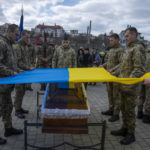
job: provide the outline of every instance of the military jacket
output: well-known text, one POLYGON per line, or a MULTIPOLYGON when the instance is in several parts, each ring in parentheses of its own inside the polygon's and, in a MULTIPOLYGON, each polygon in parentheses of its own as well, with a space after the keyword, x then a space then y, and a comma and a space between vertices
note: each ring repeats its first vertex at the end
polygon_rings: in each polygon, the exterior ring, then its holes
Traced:
POLYGON ((146 52, 146 62, 145 66, 146 68, 146 72, 150 72, 150 49, 147 49, 146 52))
POLYGON ((124 47, 119 44, 116 45, 109 50, 106 56, 106 63, 103 64, 104 68, 109 69, 113 68, 114 67, 120 63, 121 62, 121 58, 124 52, 124 47))
POLYGON ((35 51, 35 47, 32 45, 28 45, 28 55, 29 63, 33 65, 35 65, 36 55, 35 51))
POLYGON ((30 68, 30 63, 28 59, 28 45, 22 40, 20 40, 17 44, 13 45, 13 47, 16 52, 18 60, 18 68, 22 69, 23 70, 29 70, 30 68))
POLYGON ((76 56, 75 52, 71 47, 65 48, 62 46, 61 46, 57 48, 54 53, 52 61, 52 68, 73 68, 77 67, 77 63, 76 56))
POLYGON ((45 67, 43 68, 49 67, 47 68, 51 67, 52 64, 53 50, 51 46, 47 44, 41 44, 43 45, 38 45, 37 48, 38 62, 40 67, 45 67), (42 61, 41 57, 42 58, 46 58, 49 60, 46 62, 42 61))
POLYGON ((14 70, 16 72, 18 71, 17 64, 17 59, 16 52, 14 51, 12 46, 13 42, 8 38, 4 36, 0 36, 0 78, 10 76, 14 74, 14 70))
POLYGON ((123 55, 122 59, 122 63, 120 65, 119 77, 126 78, 130 77, 131 78, 142 77, 140 76, 144 75, 145 71, 145 48, 143 43, 138 41, 137 39, 136 41, 135 41, 131 43, 127 46, 127 49, 123 55))
MULTIPOLYGON (((12 40, 5 36, 0 36, 0 78, 6 77, 9 76, 14 75, 14 72, 18 72, 20 70, 17 67, 17 57, 15 51, 13 49, 12 44, 13 44, 12 40)), ((5 85, 0 85, 0 93, 7 93, 13 90, 13 85, 11 84, 7 85, 9 84, 3 84, 5 85)))

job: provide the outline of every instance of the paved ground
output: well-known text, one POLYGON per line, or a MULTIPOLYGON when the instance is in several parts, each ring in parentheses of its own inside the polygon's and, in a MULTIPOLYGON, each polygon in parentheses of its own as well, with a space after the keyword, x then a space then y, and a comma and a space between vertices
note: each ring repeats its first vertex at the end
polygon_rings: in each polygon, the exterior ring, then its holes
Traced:
MULTIPOLYGON (((114 129, 118 129, 120 126, 122 121, 121 120, 114 123, 110 123, 107 121, 109 117, 103 116, 101 115, 101 111, 106 110, 108 105, 108 101, 106 89, 105 84, 100 83, 96 86, 88 86, 88 88, 87 93, 90 105, 91 110, 91 114, 89 118, 89 122, 101 122, 102 120, 106 120, 107 122, 106 133, 105 146, 105 150, 149 150, 150 148, 150 125, 144 124, 143 124, 141 120, 137 120, 136 125, 137 125, 136 130, 136 142, 128 146, 123 146, 119 144, 119 141, 123 138, 121 137, 115 137, 111 135, 110 136, 110 131, 114 129)), ((41 146, 41 145, 45 146, 56 145, 65 141, 78 145, 87 145, 94 144, 98 143, 101 136, 101 129, 98 127, 90 127, 89 130, 89 134, 87 135, 75 135, 67 134, 69 135, 57 134, 42 134, 41 132, 41 128, 30 127, 28 130, 29 135, 28 137, 28 141, 32 144, 41 146)), ((36 120, 36 93, 40 88, 39 84, 35 84, 31 86, 35 89, 34 90, 33 92, 27 91, 25 96, 24 98, 24 102, 23 106, 24 108, 29 110, 30 112, 27 116, 26 114, 26 119, 30 122, 35 122, 36 120)), ((18 136, 14 136, 7 138, 7 144, 3 146, 0 146, 0 150, 24 150, 24 137, 25 136, 22 135, 18 136)), ((12 114, 13 118, 13 123, 14 127, 21 128, 23 128, 23 124, 24 120, 18 119, 14 114, 14 110, 12 114)), ((3 132, 4 127, 0 119, 0 136, 3 136, 4 130, 3 132)), ((73 149, 69 146, 64 146, 66 147, 60 147, 59 150, 64 150, 62 149, 71 150, 73 149)), ((41 103, 43 98, 41 95, 40 99, 41 103)), ((28 148, 28 150, 33 150, 33 148, 28 148)), ((12 98, 14 94, 13 92, 12 96, 12 98)))

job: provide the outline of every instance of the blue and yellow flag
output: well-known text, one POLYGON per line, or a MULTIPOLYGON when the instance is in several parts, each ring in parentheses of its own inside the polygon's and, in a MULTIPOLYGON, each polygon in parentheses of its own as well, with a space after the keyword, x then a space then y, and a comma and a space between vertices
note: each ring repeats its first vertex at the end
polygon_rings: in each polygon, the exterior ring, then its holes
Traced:
POLYGON ((21 36, 23 29, 23 8, 22 6, 21 13, 20 23, 19 27, 20 31, 19 36, 17 40, 17 42, 20 38, 21 40, 21 36))
POLYGON ((95 68, 91 67, 93 68, 64 68, 56 69, 44 68, 34 69, 36 70, 22 72, 17 75, 16 75, 9 77, 4 78, 0 78, 0 84, 11 84, 30 83, 60 83, 59 85, 60 87, 64 86, 64 83, 66 83, 64 88, 68 86, 70 87, 69 83, 84 82, 115 82, 125 84, 135 84, 141 82, 146 78, 150 78, 150 73, 146 73, 146 74, 139 78, 119 78, 112 75, 106 70, 103 68, 95 68))

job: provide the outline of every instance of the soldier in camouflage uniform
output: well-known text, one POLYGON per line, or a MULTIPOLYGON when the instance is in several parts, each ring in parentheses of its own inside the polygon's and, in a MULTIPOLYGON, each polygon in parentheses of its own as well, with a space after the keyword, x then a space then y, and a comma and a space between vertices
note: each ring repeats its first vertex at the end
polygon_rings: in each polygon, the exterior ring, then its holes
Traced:
MULTIPOLYGON (((35 49, 34 45, 32 45, 30 36, 29 35, 28 42, 28 54, 27 52, 28 63, 29 67, 35 67, 35 60, 36 58, 35 53, 35 49)), ((26 90, 33 91, 33 90, 31 86, 31 84, 26 84, 26 90)))
MULTIPOLYGON (((140 86, 141 90, 140 88, 140 94, 138 98, 138 113, 137 118, 141 119, 142 118, 143 118, 143 122, 146 123, 150 123, 150 88, 146 86, 142 83, 141 88, 140 86), (144 114, 143 111, 143 105, 144 107, 144 114)), ((146 68, 146 72, 150 72, 150 64, 149 66, 150 62, 150 49, 147 49, 146 52, 146 65, 145 63, 146 68)))
POLYGON ((70 47, 68 38, 65 34, 64 40, 62 41, 62 45, 55 50, 52 61, 52 68, 73 68, 77 67, 77 63, 75 51, 70 47))
MULTIPOLYGON (((12 47, 12 44, 15 42, 19 35, 19 29, 17 25, 13 24, 9 26, 7 31, 6 36, 0 36, 0 78, 7 77, 12 75, 16 75, 19 70, 17 68, 17 57, 15 52, 12 47)), ((13 85, 0 85, 0 116, 1 116, 4 123, 5 132, 4 134, 6 137, 17 134, 22 134, 23 132, 22 130, 13 128, 12 125, 12 119, 11 115, 13 107, 12 103, 11 94, 11 93, 13 89, 13 85)), ((0 144, 5 144, 6 142, 6 140, 1 138, 0 139, 0 144)))
MULTIPOLYGON (((106 111, 102 112, 103 115, 112 115, 112 117, 108 120, 112 122, 119 120, 120 106, 120 96, 118 90, 118 85, 117 83, 113 83, 109 82, 111 83, 107 83, 107 87, 109 103, 109 109, 106 111)), ((109 39, 111 48, 108 52, 107 55, 107 59, 105 63, 103 65, 104 68, 108 70, 118 65, 121 61, 121 57, 124 52, 124 48, 119 44, 119 38, 118 34, 115 34, 115 33, 111 35, 109 39)))
MULTIPOLYGON (((22 70, 22 71, 31 70, 34 68, 30 67, 28 56, 27 57, 28 51, 28 41, 29 35, 28 31, 24 30, 22 33, 22 35, 21 39, 18 43, 13 46, 15 51, 16 51, 17 56, 18 60, 18 68, 22 70)), ((18 118, 22 119, 26 117, 25 116, 24 113, 28 113, 28 110, 24 110, 22 107, 22 103, 24 95, 25 95, 26 85, 24 84, 16 84, 15 87, 15 95, 14 100, 15 114, 18 118)))
MULTIPOLYGON (((145 47, 143 43, 138 41, 137 39, 137 35, 138 33, 136 29, 137 28, 132 27, 128 27, 125 32, 125 36, 127 43, 127 49, 123 55, 122 58, 122 62, 121 62, 119 67, 111 70, 112 74, 119 75, 120 78, 136 78, 140 77, 145 74, 145 47)), ((120 88, 121 102, 121 107, 123 124, 120 130, 111 131, 111 134, 117 136, 125 136, 125 138, 120 141, 121 144, 126 145, 131 143, 135 141, 135 127, 136 117, 135 112, 137 93, 137 89, 138 85, 137 84, 133 85, 126 85, 120 84, 119 90, 120 88)))
MULTIPOLYGON (((44 38, 43 37, 39 38, 41 39, 41 43, 37 46, 37 50, 38 60, 37 59, 38 64, 37 67, 44 68, 51 68, 52 64, 53 51, 52 46, 47 42, 47 38, 45 33, 44 38)), ((46 86, 45 82, 44 85, 42 82, 41 86, 41 90, 45 90, 46 86)))

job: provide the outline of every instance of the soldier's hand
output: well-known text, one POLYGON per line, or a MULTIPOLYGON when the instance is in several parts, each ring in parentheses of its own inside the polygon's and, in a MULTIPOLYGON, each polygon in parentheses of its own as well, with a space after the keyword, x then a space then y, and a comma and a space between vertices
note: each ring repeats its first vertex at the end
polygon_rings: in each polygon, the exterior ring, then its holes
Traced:
POLYGON ((103 66, 104 65, 99 65, 98 67, 102 68, 103 66))
POLYGON ((47 60, 49 59, 45 58, 45 62, 49 61, 47 60))
POLYGON ((148 79, 144 79, 144 83, 146 86, 150 87, 150 78, 146 78, 148 79))
POLYGON ((115 72, 114 72, 110 69, 108 70, 107 70, 110 74, 115 76, 115 72))
POLYGON ((14 71, 14 75, 17 75, 19 73, 15 72, 14 71))
POLYGON ((30 70, 34 70, 36 68, 34 67, 30 67, 30 70))
POLYGON ((20 69, 19 72, 24 72, 24 70, 20 69))

